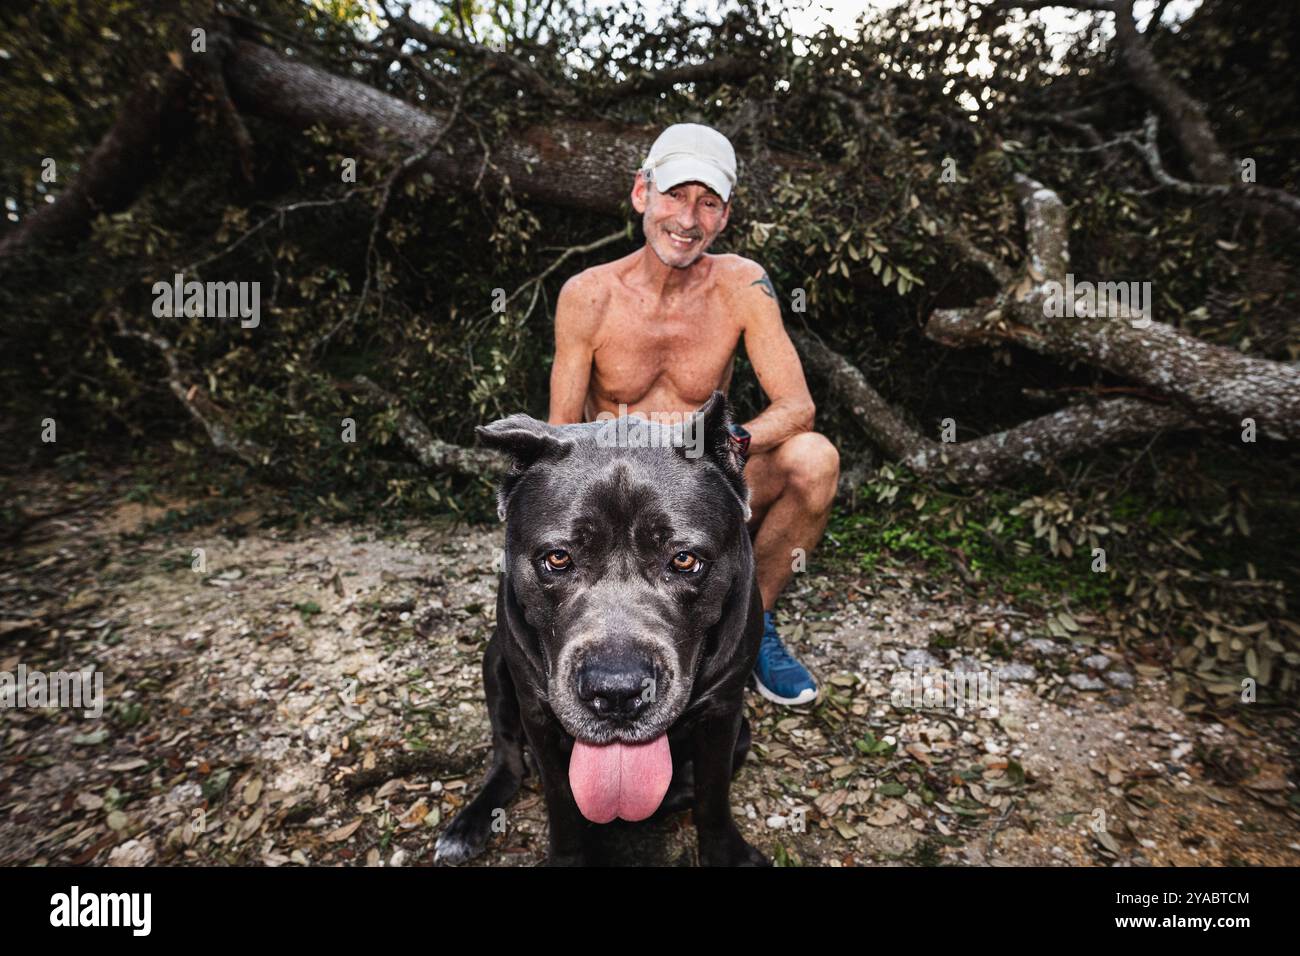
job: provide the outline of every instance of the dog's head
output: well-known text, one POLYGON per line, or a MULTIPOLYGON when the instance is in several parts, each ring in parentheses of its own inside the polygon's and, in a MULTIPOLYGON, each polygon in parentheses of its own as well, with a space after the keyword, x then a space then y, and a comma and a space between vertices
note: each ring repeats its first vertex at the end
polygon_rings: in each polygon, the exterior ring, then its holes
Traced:
POLYGON ((750 609, 753 559, 746 527, 749 493, 742 474, 742 462, 729 440, 730 409, 719 391, 697 412, 674 426, 630 418, 556 427, 519 414, 477 429, 485 444, 510 454, 513 465, 499 489, 499 514, 507 524, 504 584, 506 614, 520 616, 511 626, 545 683, 546 701, 567 732, 581 743, 638 745, 661 737, 712 679, 736 647, 750 609))

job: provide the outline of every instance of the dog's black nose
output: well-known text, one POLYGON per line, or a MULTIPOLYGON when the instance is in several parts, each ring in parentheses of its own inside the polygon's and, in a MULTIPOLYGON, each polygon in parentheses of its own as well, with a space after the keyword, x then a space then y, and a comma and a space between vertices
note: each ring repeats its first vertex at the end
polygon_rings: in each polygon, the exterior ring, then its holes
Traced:
POLYGON ((653 703, 657 692, 654 669, 647 662, 622 660, 604 661, 597 659, 584 664, 577 674, 577 695, 585 706, 598 717, 612 719, 633 719, 653 703))

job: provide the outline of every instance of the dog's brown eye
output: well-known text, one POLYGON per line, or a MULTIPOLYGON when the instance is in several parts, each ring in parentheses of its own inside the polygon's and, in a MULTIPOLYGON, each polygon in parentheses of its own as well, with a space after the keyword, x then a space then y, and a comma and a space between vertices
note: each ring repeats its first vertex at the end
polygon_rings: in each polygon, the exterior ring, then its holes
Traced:
POLYGON ((572 562, 571 557, 567 551, 557 549, 547 552, 544 558, 547 568, 553 571, 561 571, 566 570, 571 566, 572 562))
POLYGON ((680 551, 672 558, 672 566, 674 570, 684 573, 694 573, 702 566, 702 562, 693 554, 687 551, 680 551))

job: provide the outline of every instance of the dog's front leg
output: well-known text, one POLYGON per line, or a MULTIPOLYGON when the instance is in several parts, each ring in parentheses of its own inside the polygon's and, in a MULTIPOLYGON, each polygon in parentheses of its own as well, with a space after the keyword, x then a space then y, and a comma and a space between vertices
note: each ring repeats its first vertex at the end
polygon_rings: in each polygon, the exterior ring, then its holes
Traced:
POLYGON ((762 853, 746 842, 732 818, 729 798, 733 753, 741 725, 743 704, 739 702, 724 713, 701 717, 694 731, 695 795, 694 818, 698 836, 701 865, 720 866, 770 865, 762 853))
POLYGON ((568 772, 569 755, 563 745, 565 741, 558 724, 551 722, 537 723, 527 719, 523 721, 526 738, 537 763, 545 797, 549 823, 549 845, 548 866, 584 866, 593 864, 588 843, 590 824, 581 816, 570 786, 568 772))

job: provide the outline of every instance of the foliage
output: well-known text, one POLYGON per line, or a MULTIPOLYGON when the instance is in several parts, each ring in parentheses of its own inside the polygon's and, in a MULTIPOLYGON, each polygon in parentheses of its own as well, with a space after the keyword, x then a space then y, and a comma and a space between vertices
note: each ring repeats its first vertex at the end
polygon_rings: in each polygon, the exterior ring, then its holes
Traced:
MULTIPOLYGON (((866 18, 854 36, 796 34, 786 13, 762 0, 735 0, 706 23, 679 6, 653 18, 641 6, 450 5, 430 27, 511 53, 573 99, 559 104, 520 91, 518 79, 486 60, 447 49, 421 56, 419 69, 382 44, 383 5, 355 0, 232 4, 276 33, 265 41, 410 101, 446 109, 461 90, 461 122, 484 145, 486 162, 508 133, 577 118, 653 127, 694 119, 727 130, 747 165, 780 150, 810 163, 763 202, 739 192, 737 216, 717 247, 762 261, 784 297, 804 289, 809 309, 787 319, 818 331, 929 432, 958 408, 964 439, 1029 418, 1022 389, 1071 390, 1116 384, 1105 374, 1008 348, 956 352, 926 341, 918 328, 935 308, 970 304, 993 290, 989 277, 960 262, 938 220, 959 223, 985 251, 1014 263, 1024 248, 1010 174, 1022 170, 1058 189, 1071 208, 1072 269, 1080 276, 1154 281, 1160 318, 1204 338, 1279 360, 1300 357, 1294 324, 1300 245, 1228 206, 1153 190, 1148 172, 1121 145, 1099 150, 1041 117, 1081 108, 1105 139, 1138 126, 1150 105, 1123 80, 1102 16, 1066 50, 1057 50, 1038 19, 996 18, 965 0, 917 0, 866 18), (626 96, 608 93, 619 79, 727 54, 758 64, 754 75, 626 96), (863 126, 836 91, 857 102, 877 126, 863 126)), ((603 217, 519 202, 512 192, 448 194, 427 176, 400 180, 381 217, 374 257, 367 245, 382 187, 404 157, 359 164, 356 185, 340 183, 339 166, 359 144, 317 128, 304 134, 249 120, 257 157, 252 186, 237 177, 236 153, 211 101, 197 99, 198 134, 180 141, 156 180, 127 211, 98 217, 89 241, 12 262, 0 290, 6 440, 32 459, 57 453, 30 440, 33 424, 50 415, 61 423, 60 455, 148 444, 199 476, 211 466, 207 441, 168 389, 156 351, 116 334, 115 309, 170 337, 243 433, 272 449, 278 482, 307 506, 337 517, 385 508, 491 514, 487 482, 422 475, 395 441, 394 412, 367 404, 347 384, 359 372, 381 382, 445 441, 470 445, 477 423, 517 411, 545 414, 555 293, 573 271, 633 249, 635 238, 568 261, 541 284, 535 307, 492 312, 494 290, 516 291, 567 249, 611 232, 603 217), (151 318, 151 284, 180 270, 189 278, 261 281, 264 321, 255 334, 229 321, 151 318), (344 418, 357 420, 357 443, 339 441, 344 418)), ((974 501, 884 474, 865 489, 877 498, 835 531, 861 550, 864 571, 889 554, 936 562, 961 553, 972 576, 1099 610, 1120 591, 1129 601, 1119 630, 1129 642, 1162 642, 1186 671, 1214 677, 1237 660, 1281 688, 1294 679, 1294 639, 1265 588, 1241 583, 1286 577, 1286 556, 1261 543, 1295 522, 1293 493, 1276 490, 1295 453, 1272 447, 1225 482, 1199 475, 1219 446, 1195 438, 1156 443, 1112 474, 990 493, 974 501), (1077 569, 1099 542, 1129 553, 1105 583, 1077 569), (1128 484, 1153 482, 1141 498, 1128 484)), ((28 215, 72 180, 139 78, 159 71, 212 11, 205 4, 134 0, 97 4, 55 0, 0 11, 0 181, 10 222, 28 215), (57 183, 40 181, 43 158, 59 161, 57 183)), ((1187 21, 1147 31, 1156 56, 1209 110, 1232 154, 1253 158, 1269 183, 1298 191, 1297 105, 1289 53, 1300 45, 1300 8, 1206 0, 1187 21)), ((847 412, 819 399, 819 424, 852 459, 864 440, 847 412)), ((731 396, 744 416, 761 409, 762 397, 743 360, 731 396)), ((1161 143, 1175 175, 1184 171, 1172 143, 1161 143)))
POLYGON ((1300 583, 1294 559, 1294 529, 1300 521, 1300 504, 1284 475, 1258 485, 1254 500, 1241 489, 1242 461, 1213 462, 1194 480, 1159 470, 1139 472, 1151 488, 1132 480, 1136 463, 1114 453, 1101 459, 1116 471, 1061 486, 998 488, 973 497, 935 488, 886 466, 862 490, 874 500, 857 513, 836 515, 829 530, 832 560, 853 563, 869 576, 899 565, 946 571, 956 567, 971 588, 1042 608, 1042 618, 1033 625, 1040 635, 1090 643, 1108 636, 1138 660, 1173 665, 1175 702, 1201 698, 1225 705, 1241 697, 1241 674, 1256 679, 1261 703, 1293 699, 1300 674, 1300 624, 1284 600, 1300 583), (1253 524, 1250 515, 1257 510, 1274 517, 1268 526, 1253 524), (1129 473, 1131 479, 1119 485, 1113 473, 1129 473), (1096 547, 1105 551, 1105 566, 1098 564, 1096 547))

